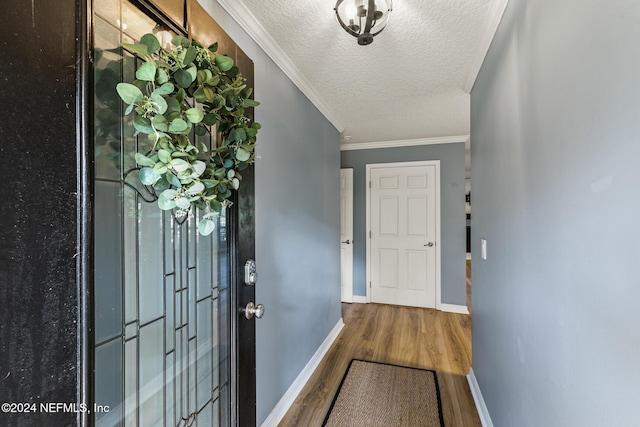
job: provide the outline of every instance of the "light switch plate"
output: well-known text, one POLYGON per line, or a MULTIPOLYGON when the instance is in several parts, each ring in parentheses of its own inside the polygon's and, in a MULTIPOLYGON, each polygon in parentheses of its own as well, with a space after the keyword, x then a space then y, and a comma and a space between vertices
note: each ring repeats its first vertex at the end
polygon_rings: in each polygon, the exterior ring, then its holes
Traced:
POLYGON ((487 259, 486 248, 486 241, 485 239, 481 239, 481 256, 483 260, 485 260, 487 259))

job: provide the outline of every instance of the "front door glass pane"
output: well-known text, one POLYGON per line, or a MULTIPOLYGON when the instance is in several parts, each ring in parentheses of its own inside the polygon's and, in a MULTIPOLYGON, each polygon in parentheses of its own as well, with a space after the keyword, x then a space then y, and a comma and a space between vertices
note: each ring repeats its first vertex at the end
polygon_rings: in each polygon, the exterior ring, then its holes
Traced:
MULTIPOLYGON (((134 153, 151 149, 146 136, 134 137, 132 126, 133 115, 125 116, 114 86, 121 81, 133 81, 136 67, 141 61, 120 47, 122 42, 133 43, 146 33, 152 32, 157 23, 125 0, 93 0, 94 57, 95 243, 94 304, 95 308, 94 376, 96 412, 91 411, 97 426, 197 426, 230 425, 230 336, 229 257, 225 214, 218 219, 216 231, 206 238, 198 234, 196 211, 180 226, 169 213, 161 211, 143 190, 130 187, 133 182, 126 174, 135 166, 134 153)), ((211 145, 213 136, 207 135, 197 139, 211 145)))

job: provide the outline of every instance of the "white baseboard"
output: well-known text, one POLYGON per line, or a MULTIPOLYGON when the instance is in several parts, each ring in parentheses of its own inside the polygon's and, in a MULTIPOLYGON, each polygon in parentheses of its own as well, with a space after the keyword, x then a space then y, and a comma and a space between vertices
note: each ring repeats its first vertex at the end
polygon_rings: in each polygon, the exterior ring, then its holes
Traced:
POLYGON ((335 326, 328 335, 307 364, 262 424, 261 427, 277 427, 280 422, 287 412, 327 352, 345 325, 341 317, 335 326))
POLYGON ((366 304, 367 302, 367 297, 365 296, 358 296, 354 295, 353 298, 353 303, 361 303, 366 304))
POLYGON ((469 314, 468 307, 464 305, 460 305, 448 304, 441 303, 443 304, 440 304, 440 310, 442 311, 461 314, 469 314))
POLYGON ((474 373, 473 368, 471 368, 467 378, 470 388, 478 413, 481 423, 483 427, 494 427, 489 413, 485 403, 478 383, 474 373))

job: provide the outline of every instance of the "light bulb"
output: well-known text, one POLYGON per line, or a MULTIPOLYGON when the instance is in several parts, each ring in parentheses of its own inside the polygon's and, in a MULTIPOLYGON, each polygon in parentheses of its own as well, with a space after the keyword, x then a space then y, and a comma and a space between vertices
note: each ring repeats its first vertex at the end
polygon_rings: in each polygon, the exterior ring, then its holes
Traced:
POLYGON ((352 19, 354 19, 356 16, 357 11, 355 5, 352 3, 351 3, 346 6, 345 11, 347 18, 352 19))

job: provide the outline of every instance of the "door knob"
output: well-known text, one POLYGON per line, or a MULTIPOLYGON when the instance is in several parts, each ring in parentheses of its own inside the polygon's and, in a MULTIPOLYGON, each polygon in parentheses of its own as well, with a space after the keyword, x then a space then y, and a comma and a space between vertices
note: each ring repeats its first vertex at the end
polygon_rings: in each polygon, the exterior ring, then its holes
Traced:
POLYGON ((351 240, 347 239, 349 240, 344 241, 340 241, 342 242, 340 243, 351 244, 351 240))
POLYGON ((253 302, 249 302, 244 309, 240 309, 245 312, 245 316, 248 320, 255 316, 257 318, 262 318, 264 314, 265 310, 263 304, 259 304, 255 305, 253 302))
POLYGON ((433 242, 429 242, 423 246, 428 247, 433 247, 434 245, 434 243, 433 242))

